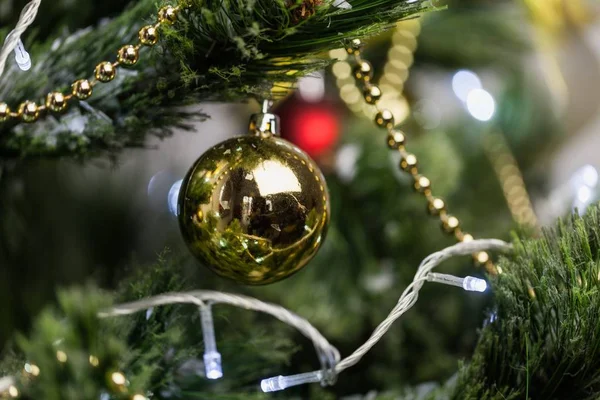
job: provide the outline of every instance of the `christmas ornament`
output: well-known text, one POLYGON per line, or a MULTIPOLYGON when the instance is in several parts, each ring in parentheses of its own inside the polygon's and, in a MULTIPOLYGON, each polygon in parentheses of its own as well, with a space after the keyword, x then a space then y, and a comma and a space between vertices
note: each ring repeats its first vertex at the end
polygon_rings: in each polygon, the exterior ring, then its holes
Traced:
POLYGON ((332 150, 338 142, 340 134, 340 123, 337 111, 331 103, 325 100, 321 100, 314 102, 304 100, 295 95, 285 101, 282 105, 277 107, 277 113, 282 117, 282 124, 281 126, 282 136, 302 149, 311 157, 318 160, 322 156, 332 150))
POLYGON ((216 273, 240 283, 255 285, 272 283, 285 278, 299 270, 311 260, 318 250, 325 236, 329 220, 329 196, 324 177, 315 163, 307 154, 289 142, 277 136, 279 123, 278 116, 268 113, 265 105, 263 112, 252 117, 250 124, 250 134, 225 141, 211 148, 196 161, 183 181, 179 198, 179 218, 182 234, 192 253, 201 261, 216 273))

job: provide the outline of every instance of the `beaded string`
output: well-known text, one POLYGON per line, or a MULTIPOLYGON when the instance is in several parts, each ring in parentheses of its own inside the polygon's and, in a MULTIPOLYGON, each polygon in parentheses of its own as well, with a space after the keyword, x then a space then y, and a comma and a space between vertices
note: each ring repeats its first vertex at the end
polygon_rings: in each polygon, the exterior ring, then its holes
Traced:
MULTIPOLYGON (((410 68, 414 60, 414 53, 418 44, 417 40, 421 27, 420 19, 411 19, 397 23, 391 36, 391 44, 387 52, 387 60, 381 69, 382 73, 377 84, 383 93, 379 102, 380 106, 390 109, 394 115, 396 123, 400 124, 408 118, 410 111, 410 107, 403 93, 404 86, 409 76, 410 68)), ((363 100, 362 91, 354 78, 350 57, 344 48, 329 51, 330 58, 338 60, 332 67, 332 72, 336 79, 336 84, 339 89, 339 97, 355 115, 366 117, 370 119, 374 117, 376 111, 367 103, 363 100)))
POLYGON ((181 7, 168 5, 161 8, 158 12, 158 20, 155 24, 142 27, 138 34, 139 43, 134 45, 125 45, 117 51, 117 62, 103 61, 96 66, 94 73, 94 78, 77 80, 72 84, 70 93, 65 93, 54 91, 47 94, 44 103, 39 105, 32 101, 27 100, 20 104, 14 112, 6 102, 0 102, 0 122, 15 120, 30 123, 37 121, 43 113, 48 112, 60 113, 66 110, 70 101, 74 99, 85 100, 92 96, 94 87, 98 84, 112 81, 116 76, 119 67, 129 67, 138 63, 140 49, 144 46, 151 47, 157 43, 159 38, 159 28, 163 25, 172 25, 176 20, 181 7))
MULTIPOLYGON (((346 48, 347 53, 353 57, 356 65, 353 70, 353 77, 363 86, 363 97, 366 102, 376 108, 377 112, 374 121, 378 127, 386 129, 388 133, 387 142, 389 148, 399 152, 401 156, 400 168, 413 178, 413 188, 419 193, 424 196, 427 202, 427 209, 430 214, 439 218, 443 231, 454 236, 458 242, 471 242, 474 236, 462 230, 459 219, 448 212, 446 204, 444 200, 433 195, 431 187, 431 181, 425 176, 419 173, 417 158, 414 154, 408 152, 405 146, 405 134, 395 127, 395 117, 389 109, 379 107, 378 102, 382 96, 382 91, 379 86, 372 83, 373 75, 373 66, 361 57, 362 43, 359 39, 353 39, 346 48)), ((480 251, 472 255, 474 260, 479 265, 484 266, 487 272, 494 275, 501 273, 500 269, 493 264, 488 253, 484 251, 480 251)))

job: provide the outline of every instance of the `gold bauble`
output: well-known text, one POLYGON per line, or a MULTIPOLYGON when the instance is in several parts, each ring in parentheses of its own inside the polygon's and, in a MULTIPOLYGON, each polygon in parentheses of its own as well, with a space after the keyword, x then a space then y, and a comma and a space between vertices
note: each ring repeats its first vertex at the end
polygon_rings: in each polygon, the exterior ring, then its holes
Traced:
POLYGON ((387 141, 389 149, 395 149, 393 150, 399 149, 403 147, 405 142, 405 135, 400 131, 392 131, 388 133, 387 141))
POLYGON ((314 257, 323 241, 327 230, 330 212, 328 191, 325 180, 317 165, 301 150, 287 141, 275 136, 248 135, 225 141, 211 148, 198 159, 183 181, 179 197, 179 221, 183 236, 192 253, 202 262, 216 273, 240 283, 258 285, 271 283, 284 279, 302 268, 314 257))

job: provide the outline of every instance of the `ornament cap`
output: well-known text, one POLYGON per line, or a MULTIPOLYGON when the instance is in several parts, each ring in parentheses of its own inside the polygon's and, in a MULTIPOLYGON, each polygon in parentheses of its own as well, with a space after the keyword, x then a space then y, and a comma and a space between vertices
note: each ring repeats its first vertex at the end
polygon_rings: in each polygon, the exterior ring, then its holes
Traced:
POLYGON ((267 112, 260 112, 262 113, 253 114, 250 119, 249 128, 249 132, 254 135, 262 137, 279 136, 280 134, 280 119, 277 115, 267 112))

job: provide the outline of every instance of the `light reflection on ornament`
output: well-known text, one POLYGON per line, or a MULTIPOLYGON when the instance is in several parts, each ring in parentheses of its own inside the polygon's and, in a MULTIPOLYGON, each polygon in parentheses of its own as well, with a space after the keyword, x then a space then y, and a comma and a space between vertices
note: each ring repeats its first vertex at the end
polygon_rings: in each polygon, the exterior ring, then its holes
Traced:
POLYGON ((267 196, 273 194, 284 192, 292 193, 302 191, 301 185, 297 178, 290 169, 280 163, 279 161, 267 160, 258 165, 253 172, 253 176, 261 196, 267 196))
POLYGON ((173 184, 170 189, 168 195, 168 206, 169 210, 174 216, 178 216, 178 202, 179 194, 183 179, 180 179, 173 184))
POLYGON ((472 116, 476 119, 483 122, 488 121, 492 118, 495 112, 495 103, 494 99, 490 93, 483 89, 475 89, 470 91, 467 97, 466 103, 467 109, 472 116))
POLYGON ((458 70, 454 75, 452 79, 452 88, 455 94, 462 102, 466 102, 468 96, 470 92, 476 89, 482 89, 482 85, 481 81, 477 75, 473 72, 468 70, 458 70))

